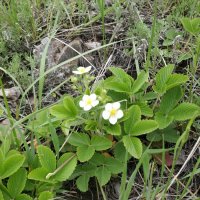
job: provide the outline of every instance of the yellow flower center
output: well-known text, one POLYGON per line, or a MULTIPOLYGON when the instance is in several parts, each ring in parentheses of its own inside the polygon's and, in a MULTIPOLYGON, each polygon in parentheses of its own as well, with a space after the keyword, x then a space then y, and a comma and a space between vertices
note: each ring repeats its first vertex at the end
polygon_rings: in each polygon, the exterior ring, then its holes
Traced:
POLYGON ((113 108, 110 112, 110 116, 112 117, 116 115, 117 111, 117 110, 113 108))
POLYGON ((85 70, 84 68, 80 68, 79 70, 82 74, 83 72, 84 74, 85 70))
POLYGON ((86 103, 87 105, 91 105, 92 104, 92 100, 91 99, 87 99, 86 103))

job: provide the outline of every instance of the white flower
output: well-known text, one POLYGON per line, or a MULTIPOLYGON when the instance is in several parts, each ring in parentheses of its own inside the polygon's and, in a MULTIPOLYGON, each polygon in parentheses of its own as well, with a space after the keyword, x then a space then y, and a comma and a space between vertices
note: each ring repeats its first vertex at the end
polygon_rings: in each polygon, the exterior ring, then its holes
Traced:
POLYGON ((78 67, 76 71, 71 71, 75 74, 82 74, 86 73, 90 71, 92 67, 90 66, 86 67, 78 67))
POLYGON ((79 103, 80 108, 81 107, 86 111, 90 110, 93 106, 94 107, 99 104, 99 101, 95 98, 97 98, 96 94, 92 94, 90 95, 84 95, 82 99, 79 103))
POLYGON ((102 115, 105 120, 109 120, 110 123, 114 125, 117 121, 119 119, 123 117, 123 112, 120 108, 120 103, 118 102, 114 102, 116 103, 109 103, 105 105, 105 109, 102 114, 102 115))

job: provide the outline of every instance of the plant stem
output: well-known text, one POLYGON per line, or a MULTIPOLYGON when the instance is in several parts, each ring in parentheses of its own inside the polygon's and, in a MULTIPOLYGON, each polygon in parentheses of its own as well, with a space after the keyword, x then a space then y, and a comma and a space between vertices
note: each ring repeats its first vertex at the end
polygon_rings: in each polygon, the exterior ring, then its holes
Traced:
POLYGON ((99 186, 103 197, 103 200, 107 200, 105 193, 100 183, 99 182, 99 186))
POLYGON ((124 166, 121 180, 120 191, 120 198, 118 199, 122 199, 123 195, 124 195, 126 183, 127 177, 127 166, 128 156, 128 152, 126 151, 124 163, 124 166))
POLYGON ((54 171, 55 172, 49 173, 47 174, 46 179, 48 179, 53 176, 57 174, 55 173, 57 173, 69 162, 76 156, 75 154, 73 155, 68 159, 54 171))

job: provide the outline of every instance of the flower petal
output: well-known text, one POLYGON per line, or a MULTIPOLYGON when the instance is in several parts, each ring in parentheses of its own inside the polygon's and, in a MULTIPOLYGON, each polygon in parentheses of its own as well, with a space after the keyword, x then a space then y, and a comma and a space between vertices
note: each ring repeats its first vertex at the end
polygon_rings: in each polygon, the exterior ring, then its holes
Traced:
POLYGON ((79 67, 76 69, 80 72, 85 72, 85 68, 83 67, 79 67))
POLYGON ((89 66, 85 68, 85 72, 89 72, 91 70, 92 66, 89 66))
POLYGON ((84 102, 88 100, 89 96, 88 95, 84 95, 82 99, 84 102))
POLYGON ((100 101, 96 100, 92 102, 92 106, 94 107, 100 103, 98 102, 100 101))
POLYGON ((120 103, 119 102, 115 102, 114 104, 113 102, 113 108, 115 109, 119 109, 120 107, 120 103))
POLYGON ((81 72, 77 71, 72 71, 72 73, 77 74, 83 74, 81 72))
POLYGON ((104 110, 102 114, 102 116, 105 120, 109 119, 110 115, 110 112, 109 112, 105 110, 104 110))
POLYGON ((91 94, 90 96, 91 100, 94 100, 92 101, 96 100, 97 97, 96 94, 91 94))
POLYGON ((86 105, 85 107, 84 105, 84 110, 87 111, 91 109, 93 107, 90 105, 86 105))
POLYGON ((110 123, 114 125, 115 123, 116 125, 117 119, 116 117, 115 117, 110 117, 109 120, 110 123))
POLYGON ((85 102, 84 101, 80 101, 79 104, 80 107, 84 107, 85 106, 85 102))
POLYGON ((111 103, 107 103, 105 106, 105 110, 109 111, 112 110, 112 106, 113 107, 111 103))
POLYGON ((116 117, 119 119, 123 117, 123 115, 124 115, 122 110, 118 110, 116 114, 116 117))

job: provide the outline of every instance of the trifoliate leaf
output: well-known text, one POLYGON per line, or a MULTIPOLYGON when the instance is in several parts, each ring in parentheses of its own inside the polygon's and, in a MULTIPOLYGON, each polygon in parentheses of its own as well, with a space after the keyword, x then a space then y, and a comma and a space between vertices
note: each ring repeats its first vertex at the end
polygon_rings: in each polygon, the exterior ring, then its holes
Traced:
POLYGON ((106 184, 107 184, 111 177, 111 172, 106 168, 108 167, 102 166, 100 167, 98 167, 95 174, 100 185, 102 186, 106 184))
POLYGON ((76 181, 76 184, 78 188, 81 192, 85 192, 88 191, 88 185, 90 177, 90 176, 83 174, 85 175, 82 175, 79 177, 78 178, 76 181))
POLYGON ((37 149, 38 153, 38 156, 41 164, 43 168, 45 168, 50 172, 54 171, 56 168, 56 158, 52 150, 49 148, 45 146, 41 145, 39 145, 37 149))
POLYGON ((52 200, 53 198, 53 194, 49 191, 44 191, 40 193, 38 200, 52 200))
POLYGON ((58 172, 52 177, 54 179, 58 181, 64 181, 68 179, 71 175, 75 169, 77 164, 77 157, 72 153, 66 153, 62 155, 58 161, 57 166, 57 168, 59 168, 58 172))
POLYGON ((172 64, 168 65, 164 67, 161 68, 158 72, 156 76, 156 86, 155 84, 154 89, 157 93, 161 94, 165 93, 166 89, 166 84, 170 77, 173 71, 174 67, 174 65, 170 65, 172 64))
POLYGON ((82 162, 83 162, 87 161, 91 159, 95 152, 95 148, 92 146, 79 146, 81 147, 77 147, 77 152, 78 160, 82 162))
POLYGON ((134 94, 138 92, 144 84, 144 83, 148 81, 148 73, 144 72, 146 71, 141 71, 137 78, 133 83, 131 90, 131 93, 134 94))
POLYGON ((141 111, 139 106, 138 105, 134 105, 130 107, 127 114, 128 114, 129 118, 124 122, 124 129, 126 133, 126 134, 130 134, 132 131, 135 124, 136 123, 141 120, 141 111))
POLYGON ((100 151, 108 149, 112 147, 112 141, 111 141, 107 138, 103 136, 95 135, 93 135, 91 139, 91 145, 96 149, 94 150, 100 151))
POLYGON ((181 98, 182 98, 183 94, 183 93, 180 86, 176 86, 178 87, 175 87, 167 91, 164 95, 161 100, 159 111, 159 112, 164 113, 169 113, 178 103, 181 98))
POLYGON ((27 178, 26 179, 27 174, 25 168, 20 168, 18 171, 11 176, 10 176, 8 180, 7 187, 9 192, 13 198, 17 197, 23 190, 25 186, 27 178))
POLYGON ((169 113, 171 114, 170 115, 174 117, 174 120, 181 121, 187 120, 192 118, 193 117, 195 113, 199 113, 200 115, 200 107, 195 104, 191 103, 185 103, 185 102, 181 104, 169 113))
POLYGON ((128 136, 123 136, 123 140, 122 138, 125 147, 128 152, 134 157, 138 159, 141 157, 142 153, 142 144, 139 138, 134 137, 127 135, 128 136))
POLYGON ((113 135, 121 135, 121 126, 119 124, 111 125, 111 124, 107 126, 104 126, 104 128, 108 134, 113 135))
POLYGON ((19 168, 23 165, 25 158, 24 156, 18 153, 16 153, 12 155, 7 157, 7 159, 3 162, 2 167, 2 172, 0 176, 0 179, 3 179, 8 177, 15 173, 19 168))
POLYGON ((131 135, 136 136, 137 136, 149 133, 157 129, 158 127, 158 123, 154 120, 142 120, 140 121, 135 124, 131 133, 131 135))
POLYGON ((68 141, 68 143, 69 143, 74 146, 83 146, 88 145, 86 146, 90 145, 90 139, 88 135, 87 134, 79 133, 72 133, 68 141))

